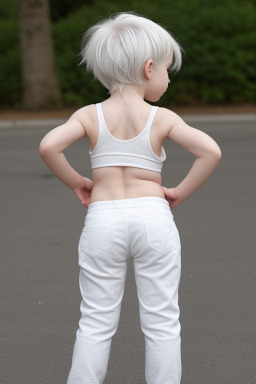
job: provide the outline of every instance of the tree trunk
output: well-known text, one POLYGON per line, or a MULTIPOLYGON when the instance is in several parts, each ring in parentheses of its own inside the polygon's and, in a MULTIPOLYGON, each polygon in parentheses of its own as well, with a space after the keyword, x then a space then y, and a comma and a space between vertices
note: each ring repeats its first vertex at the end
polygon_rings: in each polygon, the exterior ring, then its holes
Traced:
POLYGON ((51 24, 48 0, 19 0, 19 18, 20 40, 23 86, 23 99, 22 103, 24 108, 29 109, 52 109, 61 106, 61 95, 56 72, 54 52, 51 31, 51 24))

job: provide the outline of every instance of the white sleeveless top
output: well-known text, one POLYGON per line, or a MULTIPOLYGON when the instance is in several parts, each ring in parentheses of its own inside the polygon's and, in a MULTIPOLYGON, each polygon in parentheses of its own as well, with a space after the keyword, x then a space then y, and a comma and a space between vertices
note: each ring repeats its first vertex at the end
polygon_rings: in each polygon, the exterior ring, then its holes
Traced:
POLYGON ((105 121, 102 108, 101 103, 97 103, 96 106, 99 125, 99 133, 97 142, 95 147, 92 152, 90 146, 89 154, 91 161, 91 167, 92 169, 110 166, 125 166, 141 168, 154 171, 161 173, 163 163, 166 158, 165 148, 161 147, 161 158, 154 153, 150 143, 150 129, 156 112, 159 107, 152 106, 146 125, 139 135, 127 140, 118 139, 113 136, 108 129, 105 121))

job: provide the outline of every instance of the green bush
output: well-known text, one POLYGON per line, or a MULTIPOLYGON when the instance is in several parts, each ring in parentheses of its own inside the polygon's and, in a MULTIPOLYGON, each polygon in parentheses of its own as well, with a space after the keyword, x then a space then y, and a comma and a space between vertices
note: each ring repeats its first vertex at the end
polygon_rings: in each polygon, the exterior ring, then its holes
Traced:
MULTIPOLYGON (((136 1, 131 1, 128 8, 122 0, 116 5, 107 0, 95 0, 91 6, 84 6, 72 13, 67 17, 60 19, 53 24, 53 34, 58 75, 62 91, 64 104, 81 106, 97 102, 106 98, 109 92, 91 75, 87 73, 85 67, 78 67, 79 60, 78 55, 83 34, 91 25, 115 12, 133 11, 146 16, 167 28, 181 44, 186 52, 181 70, 177 75, 171 75, 171 82, 168 90, 157 105, 211 104, 240 103, 255 102, 256 89, 255 54, 255 28, 254 23, 256 12, 252 1, 246 0, 241 3, 237 0, 217 0, 211 3, 205 0, 181 0, 177 1, 163 0, 150 3, 146 0, 136 1)), ((17 21, 13 19, 2 21, 1 25, 0 42, 2 55, 0 61, 0 78, 2 86, 2 91, 0 95, 1 104, 15 105, 19 108, 21 93, 21 79, 20 60, 18 48, 17 21)))
POLYGON ((20 107, 21 105, 22 83, 19 45, 18 36, 18 27, 17 23, 14 19, 10 19, 3 22, 1 22, 0 39, 1 54, 0 57, 0 85, 1 83, 0 102, 1 106, 7 106, 20 107))

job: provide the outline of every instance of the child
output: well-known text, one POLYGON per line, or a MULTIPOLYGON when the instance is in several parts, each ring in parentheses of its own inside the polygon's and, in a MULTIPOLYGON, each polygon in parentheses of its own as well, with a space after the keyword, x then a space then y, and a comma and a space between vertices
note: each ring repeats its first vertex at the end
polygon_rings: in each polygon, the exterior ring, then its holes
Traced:
POLYGON ((198 190, 215 169, 221 157, 220 148, 213 139, 203 132, 189 126, 176 114, 168 109, 152 106, 145 101, 157 102, 166 91, 170 82, 167 72, 181 69, 182 48, 167 30, 147 18, 131 12, 115 14, 92 27, 86 32, 81 53, 82 62, 109 91, 110 97, 101 103, 85 106, 74 113, 66 123, 52 130, 42 139, 39 149, 44 162, 60 180, 72 189, 83 205, 88 208, 78 247, 80 272, 79 281, 82 298, 80 309, 81 317, 76 335, 71 368, 67 384, 102 384, 106 375, 112 339, 118 327, 127 269, 127 262, 130 256, 133 262, 139 305, 141 328, 145 338, 145 375, 147 384, 178 384, 182 378, 178 294, 181 266, 181 247, 179 234, 171 208, 176 207, 198 190), (182 146, 197 157, 186 178, 175 188, 161 187, 161 171, 166 155, 162 144, 167 138, 182 146), (93 181, 77 173, 68 163, 63 153, 67 147, 84 136, 89 138, 93 181))

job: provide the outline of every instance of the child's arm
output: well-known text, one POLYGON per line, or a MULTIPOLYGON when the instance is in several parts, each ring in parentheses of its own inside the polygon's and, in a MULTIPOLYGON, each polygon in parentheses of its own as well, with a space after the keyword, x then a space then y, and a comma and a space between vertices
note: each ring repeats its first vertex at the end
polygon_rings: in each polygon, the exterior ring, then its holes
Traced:
POLYGON ((221 151, 218 145, 210 136, 205 133, 186 124, 178 115, 171 111, 169 111, 171 114, 172 127, 168 134, 168 138, 186 149, 197 157, 190 171, 181 183, 176 188, 170 189, 163 187, 164 192, 172 207, 174 207, 181 203, 189 197, 202 186, 212 173, 216 167, 221 158, 221 151))
POLYGON ((90 125, 89 113, 86 114, 86 109, 90 106, 87 106, 77 111, 70 117, 66 123, 55 128, 45 135, 41 141, 39 147, 39 151, 42 158, 45 163, 52 172, 58 178, 75 192, 84 205, 88 205, 85 201, 83 202, 76 192, 78 188, 82 187, 85 191, 89 191, 92 189, 93 183, 90 179, 85 178, 75 171, 68 162, 63 152, 65 149, 73 143, 86 135, 85 128, 84 129, 85 123, 90 125))

